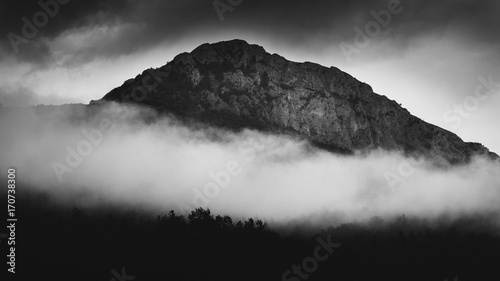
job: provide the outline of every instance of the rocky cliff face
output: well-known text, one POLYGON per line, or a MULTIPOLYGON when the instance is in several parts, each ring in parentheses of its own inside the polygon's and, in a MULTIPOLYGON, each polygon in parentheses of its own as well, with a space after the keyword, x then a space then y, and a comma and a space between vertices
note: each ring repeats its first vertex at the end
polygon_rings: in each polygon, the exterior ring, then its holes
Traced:
POLYGON ((309 140, 313 143, 327 149, 346 152, 379 148, 422 154, 438 162, 461 163, 467 162, 473 155, 479 154, 494 158, 498 157, 480 144, 464 142, 455 134, 423 121, 412 115, 395 101, 374 93, 371 87, 334 67, 327 68, 314 63, 298 63, 289 61, 279 55, 267 53, 262 47, 239 40, 201 45, 190 53, 182 53, 166 65, 158 69, 150 69, 107 94, 103 100, 140 103, 184 117, 191 118, 221 126, 235 128, 249 127, 279 133, 292 134, 309 140))

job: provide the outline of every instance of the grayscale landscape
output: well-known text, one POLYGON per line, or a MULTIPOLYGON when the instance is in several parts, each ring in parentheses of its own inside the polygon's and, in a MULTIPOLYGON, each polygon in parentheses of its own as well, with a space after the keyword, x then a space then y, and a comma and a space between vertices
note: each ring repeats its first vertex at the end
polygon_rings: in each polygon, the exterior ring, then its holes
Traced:
POLYGON ((0 237, 0 251, 4 259, 5 280, 431 280, 497 280, 500 275, 500 141, 497 121, 500 116, 500 44, 498 33, 500 5, 494 1, 396 1, 247 1, 243 0, 185 1, 42 0, 38 1, 0 1, 2 17, 0 51, 0 177, 4 186, 0 199, 5 209, 0 237))

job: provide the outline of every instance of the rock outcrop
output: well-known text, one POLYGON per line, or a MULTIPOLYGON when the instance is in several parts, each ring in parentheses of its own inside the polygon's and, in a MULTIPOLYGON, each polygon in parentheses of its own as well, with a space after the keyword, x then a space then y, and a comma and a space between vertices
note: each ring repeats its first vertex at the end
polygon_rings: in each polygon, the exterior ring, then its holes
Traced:
POLYGON ((233 128, 254 128, 279 133, 291 134, 304 138, 321 147, 341 152, 376 149, 397 150, 412 154, 422 154, 440 163, 466 163, 474 155, 482 155, 493 158, 499 157, 480 144, 464 142, 456 135, 413 116, 396 102, 373 92, 371 87, 334 67, 329 68, 310 62, 301 63, 291 62, 276 54, 269 54, 262 47, 239 40, 210 44, 203 44, 190 53, 183 53, 161 68, 147 70, 104 96, 103 100, 139 103, 186 118, 192 118, 215 125, 233 128))

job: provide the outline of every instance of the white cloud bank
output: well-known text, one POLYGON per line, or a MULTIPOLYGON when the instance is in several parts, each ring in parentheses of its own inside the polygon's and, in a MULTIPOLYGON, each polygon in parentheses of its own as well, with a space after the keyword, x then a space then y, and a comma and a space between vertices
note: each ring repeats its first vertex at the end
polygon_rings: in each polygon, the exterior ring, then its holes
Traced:
POLYGON ((306 143, 284 136, 271 136, 249 130, 237 133, 193 125, 187 126, 171 118, 157 116, 149 110, 113 105, 102 109, 78 107, 67 109, 36 110, 32 108, 13 110, 0 109, 0 167, 2 171, 16 167, 19 185, 45 191, 63 203, 83 207, 109 204, 141 206, 157 214, 172 209, 206 206, 216 213, 223 213, 238 217, 256 217, 277 222, 307 218, 312 222, 332 213, 330 223, 367 219, 373 216, 390 217, 404 214, 433 219, 443 214, 498 214, 500 210, 500 163, 477 159, 467 165, 439 169, 428 163, 410 166, 401 174, 397 169, 411 162, 400 154, 375 150, 367 155, 341 156, 313 149, 306 143), (386 178, 397 176, 398 181, 394 185, 386 178))

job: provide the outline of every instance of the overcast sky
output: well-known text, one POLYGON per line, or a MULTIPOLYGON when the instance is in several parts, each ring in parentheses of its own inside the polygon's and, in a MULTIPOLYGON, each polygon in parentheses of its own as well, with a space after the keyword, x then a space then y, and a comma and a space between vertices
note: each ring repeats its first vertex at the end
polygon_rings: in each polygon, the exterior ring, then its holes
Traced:
POLYGON ((343 0, 339 1, 253 0, 136 0, 132 1, 104 0, 44 0, 38 1, 0 0, 0 103, 6 106, 22 106, 42 104, 87 103, 93 99, 98 99, 114 88, 148 68, 162 66, 180 52, 191 51, 200 44, 238 38, 263 46, 269 53, 277 53, 293 61, 311 61, 327 66, 334 66, 373 86, 374 91, 397 101, 418 117, 456 133, 465 140, 480 142, 496 152, 500 152, 500 134, 497 123, 500 118, 500 91, 496 81, 500 82, 500 0, 428 0, 377 1, 343 0), (481 86, 491 79, 490 87, 481 86), (380 15, 378 23, 375 13, 380 15), (464 104, 462 109, 454 107, 464 104))

